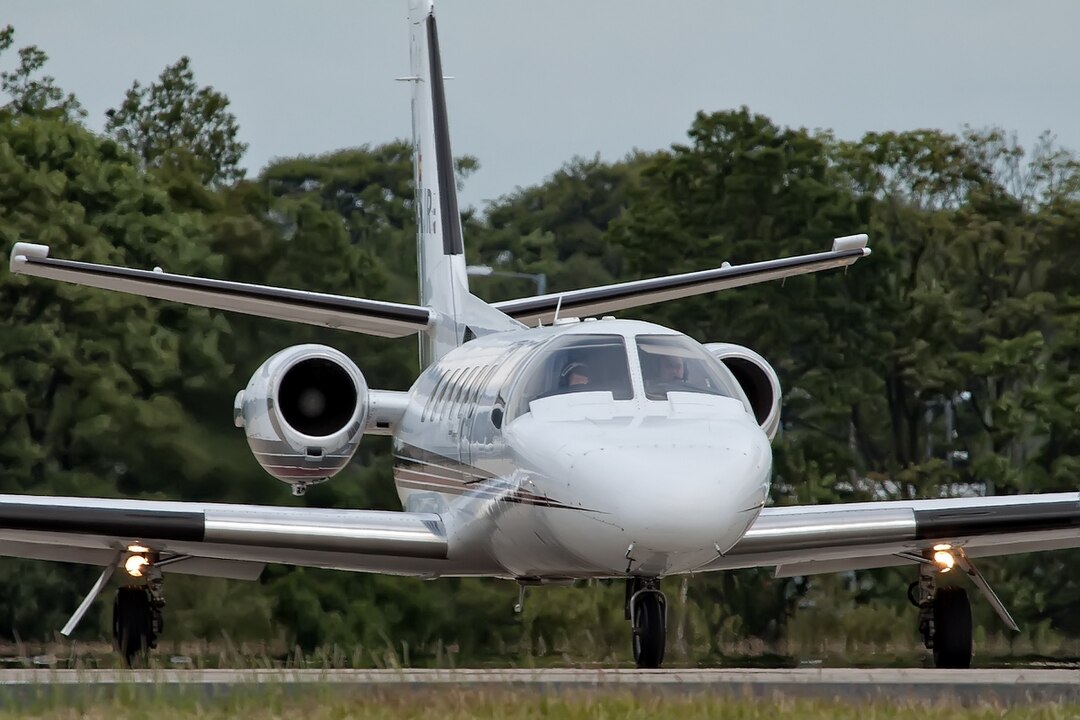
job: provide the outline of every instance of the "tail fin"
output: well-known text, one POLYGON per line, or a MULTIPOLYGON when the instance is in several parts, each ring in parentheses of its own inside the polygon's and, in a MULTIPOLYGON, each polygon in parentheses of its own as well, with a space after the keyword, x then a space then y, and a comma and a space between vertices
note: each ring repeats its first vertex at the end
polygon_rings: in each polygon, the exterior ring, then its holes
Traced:
POLYGON ((421 336, 420 360, 422 368, 468 339, 467 335, 514 328, 522 326, 471 295, 468 289, 462 232, 448 124, 443 74, 432 0, 410 0, 410 47, 413 90, 412 105, 417 221, 418 261, 420 304, 436 310, 438 318, 427 334, 421 336))
POLYGON ((417 245, 420 303, 438 312, 439 319, 428 336, 421 336, 421 366, 425 366, 458 344, 456 329, 460 297, 468 291, 462 234, 446 109, 444 84, 432 0, 410 0, 410 47, 413 88, 412 108, 417 219, 417 245))

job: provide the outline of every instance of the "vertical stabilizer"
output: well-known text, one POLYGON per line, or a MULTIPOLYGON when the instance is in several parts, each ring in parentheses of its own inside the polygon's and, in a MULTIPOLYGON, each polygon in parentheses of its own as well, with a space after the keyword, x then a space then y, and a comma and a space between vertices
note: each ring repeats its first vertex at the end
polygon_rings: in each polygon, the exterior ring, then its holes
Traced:
POLYGON ((422 368, 465 341, 469 336, 516 328, 522 326, 470 294, 468 288, 462 231, 448 123, 443 73, 432 0, 410 0, 410 38, 414 164, 418 234, 418 263, 420 303, 435 310, 439 317, 429 334, 421 336, 420 360, 422 368))
POLYGON ((410 0, 413 141, 418 233, 418 263, 420 304, 433 308, 439 315, 439 320, 428 335, 421 335, 420 363, 425 366, 459 344, 457 328, 463 297, 468 293, 462 234, 445 100, 444 81, 438 45, 437 29, 431 0, 410 0))

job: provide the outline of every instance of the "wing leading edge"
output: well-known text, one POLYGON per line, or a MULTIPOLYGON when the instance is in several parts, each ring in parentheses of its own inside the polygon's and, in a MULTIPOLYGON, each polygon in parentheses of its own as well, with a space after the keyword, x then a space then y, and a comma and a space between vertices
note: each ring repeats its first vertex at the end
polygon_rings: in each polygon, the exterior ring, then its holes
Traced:
MULTIPOLYGON (((134 544, 144 546, 177 564, 177 570, 198 573, 199 561, 216 560, 248 567, 267 562, 409 574, 437 574, 448 558, 448 543, 443 523, 437 514, 366 510, 348 510, 89 498, 0 495, 0 555, 100 564, 134 544)), ((222 568, 208 573, 235 576, 236 569, 222 568)))
POLYGON ((660 277, 495 303, 494 307, 516 320, 527 324, 552 322, 557 313, 563 316, 591 316, 763 282, 850 265, 871 252, 867 245, 868 235, 860 234, 834 239, 831 251, 734 266, 727 264, 715 269, 660 277))
POLYGON ((150 271, 76 261, 49 258, 49 246, 28 243, 16 243, 10 256, 10 270, 15 273, 205 307, 386 337, 400 337, 427 330, 435 319, 435 312, 425 307, 259 285, 172 274, 156 270, 150 271))
POLYGON ((729 551, 700 569, 713 570, 747 567, 776 566, 778 576, 806 575, 918 563, 935 545, 948 544, 972 559, 1035 551, 1080 547, 1080 493, 1067 493, 876 502, 810 506, 764 508, 745 536, 729 551))
MULTIPOLYGON (((11 272, 193 305, 386 337, 400 337, 433 329, 439 314, 427 307, 197 277, 77 261, 49 258, 49 246, 30 243, 16 243, 10 255, 11 272)), ((615 284, 496 303, 491 306, 513 320, 526 324, 552 322, 557 315, 591 316, 850 265, 869 254, 866 234, 836 238, 830 251, 735 266, 727 264, 714 269, 615 284)))

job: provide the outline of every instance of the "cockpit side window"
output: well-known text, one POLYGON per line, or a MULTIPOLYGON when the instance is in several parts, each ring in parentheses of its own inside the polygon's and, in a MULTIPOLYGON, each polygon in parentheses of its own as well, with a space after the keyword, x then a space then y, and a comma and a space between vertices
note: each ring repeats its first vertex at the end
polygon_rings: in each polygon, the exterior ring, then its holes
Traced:
POLYGON ((636 340, 646 396, 650 400, 666 400, 670 391, 718 395, 738 399, 740 395, 717 365, 718 361, 714 359, 702 348, 687 337, 676 335, 639 335, 636 340))
POLYGON ((633 387, 630 378, 625 341, 621 335, 589 335, 571 334, 557 338, 542 348, 526 369, 522 383, 517 390, 512 418, 529 411, 529 403, 540 398, 567 393, 609 391, 615 400, 629 400, 633 398, 633 387))

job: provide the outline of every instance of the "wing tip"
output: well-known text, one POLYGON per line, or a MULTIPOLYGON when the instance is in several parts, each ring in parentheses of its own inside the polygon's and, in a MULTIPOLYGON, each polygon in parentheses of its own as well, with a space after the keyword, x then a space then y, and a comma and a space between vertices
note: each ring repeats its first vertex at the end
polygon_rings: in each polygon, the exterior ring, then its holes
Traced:
POLYGON ((835 238, 833 241, 832 252, 840 252, 858 249, 862 249, 864 256, 871 254, 867 247, 868 239, 868 234, 863 233, 835 238))
POLYGON ((48 257, 50 250, 48 245, 24 242, 17 242, 13 247, 10 256, 10 269, 12 273, 20 273, 23 266, 32 259, 44 259, 48 257))

